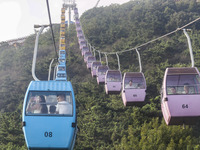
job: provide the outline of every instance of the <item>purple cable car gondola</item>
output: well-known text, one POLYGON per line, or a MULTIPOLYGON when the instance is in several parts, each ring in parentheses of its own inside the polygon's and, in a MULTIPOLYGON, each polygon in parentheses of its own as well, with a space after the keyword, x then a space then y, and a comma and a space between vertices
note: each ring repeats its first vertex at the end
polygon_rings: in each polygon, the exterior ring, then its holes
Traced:
POLYGON ((101 62, 92 62, 91 67, 91 73, 92 77, 96 77, 96 73, 97 67, 102 65, 101 62))
POLYGON ((77 32, 81 30, 82 32, 82 29, 80 25, 81 24, 76 24, 76 30, 77 32))
POLYGON ((87 59, 87 68, 90 69, 91 69, 91 65, 93 61, 94 63, 96 60, 97 59, 93 56, 89 56, 87 59))
POLYGON ((105 76, 108 69, 108 67, 103 65, 99 66, 98 66, 96 71, 97 79, 97 83, 100 84, 104 84, 105 82, 105 76))
POLYGON ((86 41, 84 40, 85 41, 81 41, 79 44, 80 50, 82 50, 84 46, 85 48, 87 45, 86 41))
POLYGON ((128 72, 124 74, 123 81, 122 99, 124 104, 124 106, 128 106, 140 104, 143 102, 144 102, 146 94, 146 81, 143 73, 141 72, 128 72))
POLYGON ((82 36, 78 38, 79 45, 80 45, 82 41, 82 43, 86 43, 86 42, 83 36, 82 36))
POLYGON ((83 46, 81 52, 82 50, 82 56, 84 56, 86 52, 90 52, 88 47, 87 46, 83 46))
MULTIPOLYGON (((87 58, 90 56, 94 56, 93 55, 90 51, 83 51, 82 49, 82 55, 84 55, 84 62, 87 62, 87 58)), ((89 49, 88 48, 88 50, 89 50, 89 49)))
POLYGON ((77 37, 82 36, 83 36, 82 30, 79 30, 77 33, 77 37))
POLYGON ((74 14, 78 14, 78 9, 76 8, 74 8, 74 14))
POLYGON ((161 94, 162 99, 161 103, 161 107, 164 118, 165 121, 167 125, 174 125, 189 124, 187 125, 194 124, 199 119, 200 115, 200 108, 199 110, 200 102, 200 75, 198 70, 196 67, 186 68, 188 67, 184 68, 167 68, 164 76, 161 94))
POLYGON ((120 94, 121 90, 122 82, 122 78, 121 71, 117 70, 107 70, 105 77, 105 88, 106 94, 120 94))

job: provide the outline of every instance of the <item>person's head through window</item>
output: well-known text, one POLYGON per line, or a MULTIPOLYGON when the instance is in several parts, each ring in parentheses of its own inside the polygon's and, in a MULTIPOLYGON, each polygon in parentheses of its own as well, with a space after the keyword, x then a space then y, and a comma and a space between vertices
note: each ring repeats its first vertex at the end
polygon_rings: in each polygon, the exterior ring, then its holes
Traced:
POLYGON ((184 85, 184 92, 185 94, 189 94, 189 84, 187 83, 185 84, 184 85))
POLYGON ((58 94, 57 97, 58 102, 65 101, 65 94, 58 94))
POLYGON ((49 112, 50 110, 50 114, 55 114, 56 110, 56 106, 52 105, 51 104, 50 108, 49 112))
POLYGON ((173 85, 173 87, 171 87, 171 92, 172 94, 176 94, 176 89, 173 85))
POLYGON ((39 102, 40 104, 44 104, 46 101, 45 102, 45 97, 42 95, 40 95, 39 98, 39 102))
POLYGON ((129 81, 129 86, 131 87, 133 84, 132 80, 129 81))

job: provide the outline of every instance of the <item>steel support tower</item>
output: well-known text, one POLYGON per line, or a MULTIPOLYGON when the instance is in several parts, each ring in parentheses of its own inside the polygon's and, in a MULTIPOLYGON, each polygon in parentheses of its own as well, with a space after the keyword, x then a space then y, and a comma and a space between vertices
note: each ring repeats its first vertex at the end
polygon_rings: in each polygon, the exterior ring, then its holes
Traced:
POLYGON ((76 6, 75 0, 63 0, 63 9, 64 7, 67 11, 68 9, 68 28, 69 28, 71 21, 71 10, 73 10, 76 6))

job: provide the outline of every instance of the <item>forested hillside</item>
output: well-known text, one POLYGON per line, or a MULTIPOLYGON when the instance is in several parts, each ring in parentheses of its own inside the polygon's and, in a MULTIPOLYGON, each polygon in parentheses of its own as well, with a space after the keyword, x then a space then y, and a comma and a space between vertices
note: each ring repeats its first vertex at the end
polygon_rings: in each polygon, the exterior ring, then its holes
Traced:
MULTIPOLYGON (((124 107, 122 102, 121 95, 106 95, 104 89, 103 85, 99 86, 94 78, 92 78, 90 72, 85 65, 79 49, 74 24, 66 32, 67 69, 68 77, 74 88, 76 98, 79 133, 78 131, 75 147, 74 149, 81 150, 99 149, 110 150, 191 150, 200 150, 200 136, 199 121, 196 125, 190 126, 186 126, 184 130, 182 126, 167 126, 163 119, 160 106, 160 90, 164 73, 166 67, 174 67, 191 66, 189 52, 186 38, 182 31, 177 32, 160 40, 147 45, 139 49, 141 56, 143 69, 147 82, 147 94, 145 104, 139 107, 134 106, 128 107, 124 107)), ((114 4, 110 6, 91 9, 84 13, 81 17, 81 21, 85 36, 92 45, 98 50, 104 52, 114 52, 132 48, 170 32, 192 21, 200 16, 200 4, 193 0, 183 0, 176 2, 173 0, 140 0, 136 1, 131 1, 122 5, 118 5, 114 4)), ((21 45, 14 47, 7 44, 0 46, 0 91, 1 95, 0 100, 0 149, 26 149, 25 143, 21 127, 21 116, 23 99, 27 86, 32 79, 31 72, 31 68, 34 45, 35 35, 32 35, 21 45)), ((51 31, 46 31, 40 38, 39 49, 36 69, 36 73, 39 79, 43 80, 47 80, 48 70, 49 64, 52 58, 56 58, 51 38, 51 31)), ((192 30, 187 32, 191 37, 196 66, 200 69, 200 25, 199 21, 187 27, 192 30)), ((139 71, 139 67, 137 55, 134 51, 119 54, 121 67, 121 72, 134 71, 139 71)), ((117 60, 116 55, 108 55, 109 67, 117 70, 117 60)), ((55 38, 58 49, 59 33, 59 26, 54 26, 55 38)), ((102 60, 105 64, 105 58, 102 54, 102 60)))

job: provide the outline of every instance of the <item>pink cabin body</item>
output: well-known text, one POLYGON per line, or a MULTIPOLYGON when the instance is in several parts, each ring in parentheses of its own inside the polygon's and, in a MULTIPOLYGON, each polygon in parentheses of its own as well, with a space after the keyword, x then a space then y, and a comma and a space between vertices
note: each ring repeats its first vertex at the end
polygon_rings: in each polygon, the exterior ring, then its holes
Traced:
POLYGON ((139 72, 128 72, 124 74, 123 80, 122 99, 125 107, 126 106, 139 105, 143 103, 145 99, 146 93, 146 81, 143 73, 139 72))
POLYGON ((120 94, 121 90, 122 82, 122 78, 121 71, 117 70, 107 70, 105 77, 106 77, 105 80, 105 88, 106 94, 120 94))
POLYGON ((92 62, 91 67, 91 73, 92 77, 96 77, 96 73, 97 67, 102 65, 101 62, 92 62))
POLYGON ((91 52, 88 50, 89 51, 84 51, 82 48, 82 55, 84 55, 84 62, 87 62, 87 58, 90 56, 93 56, 91 52))
MULTIPOLYGON (((92 53, 88 50, 90 49, 86 46, 83 46, 81 50, 82 56, 86 56, 84 55, 89 52, 92 53)), ((92 56, 92 55, 91 54, 91 56, 92 56)))
POLYGON ((89 56, 87 59, 87 69, 91 69, 91 67, 92 63, 96 61, 96 58, 93 56, 89 56))
POLYGON ((199 119, 200 115, 200 107, 199 109, 200 103, 200 77, 198 69, 196 67, 192 68, 167 68, 165 72, 162 88, 162 92, 161 95, 162 99, 161 103, 161 107, 164 118, 165 121, 167 125, 178 125, 187 124, 185 125, 195 124, 198 119, 199 119))
POLYGON ((96 72, 97 77, 96 75, 97 81, 97 83, 100 84, 104 84, 105 82, 105 76, 108 69, 108 67, 103 65, 102 66, 98 66, 96 72))

